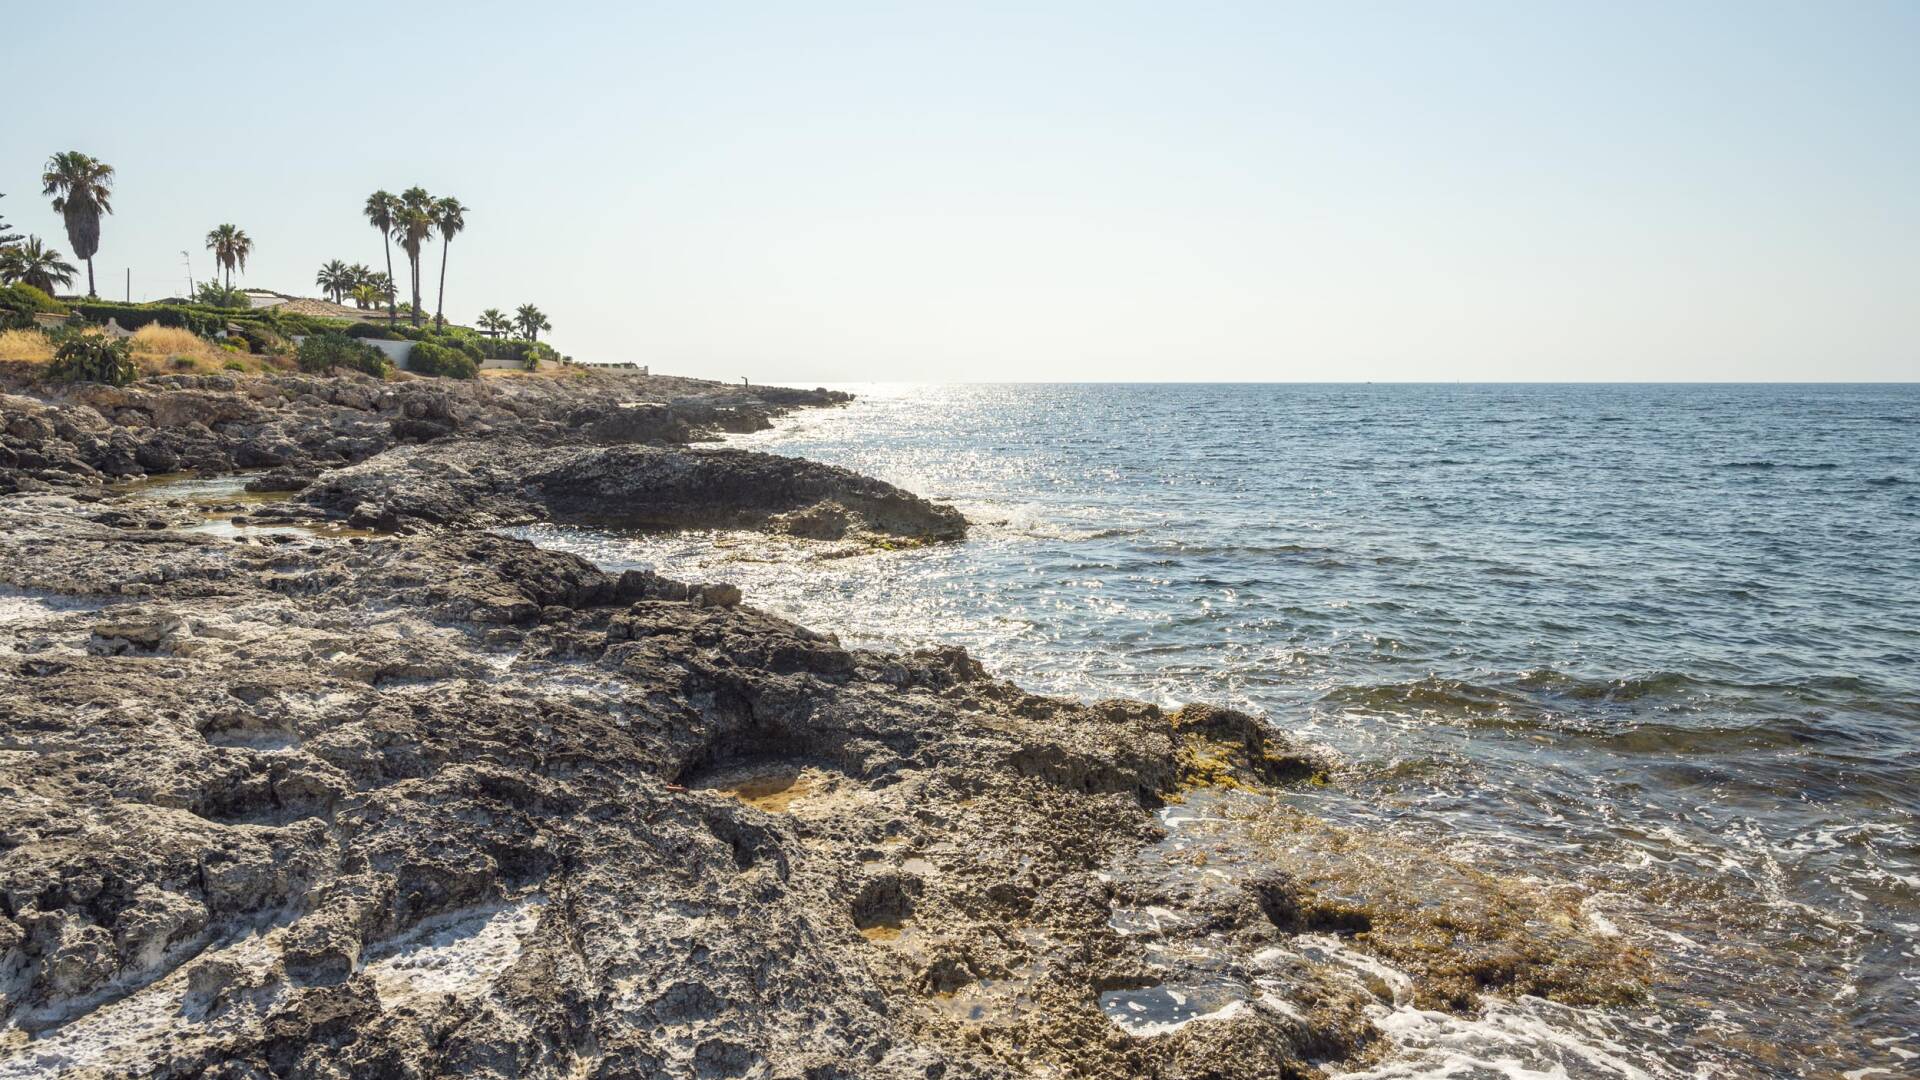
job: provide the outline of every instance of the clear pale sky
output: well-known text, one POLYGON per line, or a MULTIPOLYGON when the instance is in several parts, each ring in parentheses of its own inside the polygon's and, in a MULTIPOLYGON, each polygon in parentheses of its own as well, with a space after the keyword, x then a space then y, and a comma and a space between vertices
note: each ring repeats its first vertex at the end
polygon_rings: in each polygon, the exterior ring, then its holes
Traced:
POLYGON ((258 244, 242 284, 308 293, 326 258, 381 264, 379 237, 358 215, 368 192, 419 184, 474 207, 447 274, 450 316, 533 301, 550 314, 556 346, 584 360, 634 359, 662 371, 764 381, 961 380, 1911 380, 1920 377, 1920 3, 1040 3, 810 3, 771 4, 20 4, 6 17, 0 49, 38 74, 0 110, 0 216, 71 251, 36 182, 48 154, 80 148, 118 167, 118 188, 97 261, 103 294, 158 298, 185 290, 180 250, 207 276, 206 230, 231 220, 258 244))

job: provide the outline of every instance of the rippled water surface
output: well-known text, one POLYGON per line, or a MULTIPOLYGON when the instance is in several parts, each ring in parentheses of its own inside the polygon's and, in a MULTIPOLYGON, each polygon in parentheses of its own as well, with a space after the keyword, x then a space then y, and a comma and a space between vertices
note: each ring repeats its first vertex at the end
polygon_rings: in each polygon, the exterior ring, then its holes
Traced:
POLYGON ((815 548, 735 535, 621 536, 541 528, 528 534, 610 564, 741 583, 750 601, 865 646, 962 643, 1002 675, 1055 694, 1233 702, 1335 751, 1346 764, 1338 783, 1302 802, 1334 822, 1417 841, 1494 874, 1583 891, 1597 932, 1625 934, 1659 959, 1660 978, 1646 1007, 1583 1013, 1531 1000, 1497 1003, 1477 1020, 1405 1014, 1383 1022, 1403 1051, 1374 1075, 1707 1076, 1920 1075, 1920 506, 1920 387, 1080 386, 862 386, 852 407, 799 415, 735 444, 845 465, 957 505, 978 525, 962 546, 823 560, 815 548))

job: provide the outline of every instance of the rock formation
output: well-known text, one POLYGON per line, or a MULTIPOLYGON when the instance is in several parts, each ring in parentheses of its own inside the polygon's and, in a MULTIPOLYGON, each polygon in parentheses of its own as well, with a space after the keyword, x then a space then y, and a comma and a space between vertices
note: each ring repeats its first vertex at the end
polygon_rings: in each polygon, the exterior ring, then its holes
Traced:
MULTIPOLYGON (((922 1078, 1311 1076, 1324 1061, 1363 1062, 1382 1045, 1372 1017, 1398 1000, 1464 1008, 1484 988, 1604 999, 1632 964, 1503 895, 1380 910, 1385 883, 1340 883, 1324 832, 1274 817, 1269 792, 1324 777, 1329 764, 1253 718, 1223 709, 1048 700, 992 678, 957 648, 894 656, 843 648, 832 638, 758 611, 733 586, 602 570, 481 528, 530 517, 936 540, 960 535, 958 515, 849 472, 763 455, 666 447, 714 418, 668 402, 650 422, 602 407, 591 424, 611 445, 568 445, 563 414, 586 406, 555 391, 385 387, 341 380, 282 380, 0 401, 11 494, 0 509, 0 1076, 922 1078), (297 501, 260 505, 256 519, 306 523, 275 535, 222 537, 195 530, 204 508, 88 482, 186 463, 275 465, 297 501), (1241 820, 1274 854, 1238 861, 1180 838, 1241 820), (1414 974, 1406 987, 1368 980, 1334 954, 1345 948, 1387 951, 1414 974)), ((712 406, 747 424, 784 405, 763 400, 712 406)))

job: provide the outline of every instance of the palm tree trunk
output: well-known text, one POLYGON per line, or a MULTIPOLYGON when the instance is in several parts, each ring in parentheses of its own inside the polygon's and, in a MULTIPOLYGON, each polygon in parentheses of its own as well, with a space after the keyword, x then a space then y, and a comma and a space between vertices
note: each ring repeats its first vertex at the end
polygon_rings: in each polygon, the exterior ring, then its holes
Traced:
POLYGON ((88 295, 90 299, 97 299, 97 293, 95 288, 93 259, 91 255, 87 257, 88 277, 88 295))
POLYGON ((414 326, 418 327, 422 324, 421 311, 422 298, 420 280, 420 261, 417 253, 410 256, 411 264, 412 296, 412 306, 411 321, 414 326))
POLYGON ((383 243, 385 250, 387 273, 387 295, 389 311, 389 322, 390 326, 396 321, 397 315, 395 308, 394 291, 392 286, 393 270, 391 258, 391 238, 383 229, 383 243))
POLYGON ((444 328, 443 310, 444 304, 444 289, 446 266, 450 241, 450 237, 443 242, 442 255, 442 260, 436 305, 435 324, 437 328, 444 328))

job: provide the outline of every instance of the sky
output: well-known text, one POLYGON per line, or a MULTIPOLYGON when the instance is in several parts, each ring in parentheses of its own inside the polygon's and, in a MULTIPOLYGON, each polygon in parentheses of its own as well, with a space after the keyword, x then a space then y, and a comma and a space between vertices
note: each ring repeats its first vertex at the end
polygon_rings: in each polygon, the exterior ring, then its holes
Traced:
POLYGON ((3 47, 48 75, 0 115, 0 218, 71 251, 37 181, 50 153, 77 148, 115 165, 119 179, 96 264, 103 294, 161 299, 212 270, 205 232, 232 221, 257 243, 241 285, 314 295, 313 274, 329 258, 383 265, 381 238, 359 215, 367 193, 418 184, 473 208, 448 255, 446 304, 453 319, 532 301, 550 315, 554 345, 581 360, 642 362, 658 372, 761 381, 1519 381, 1916 380, 1920 364, 1920 3, 1893 1, 1295 3, 808 3, 37 4, 6 20, 3 47))

